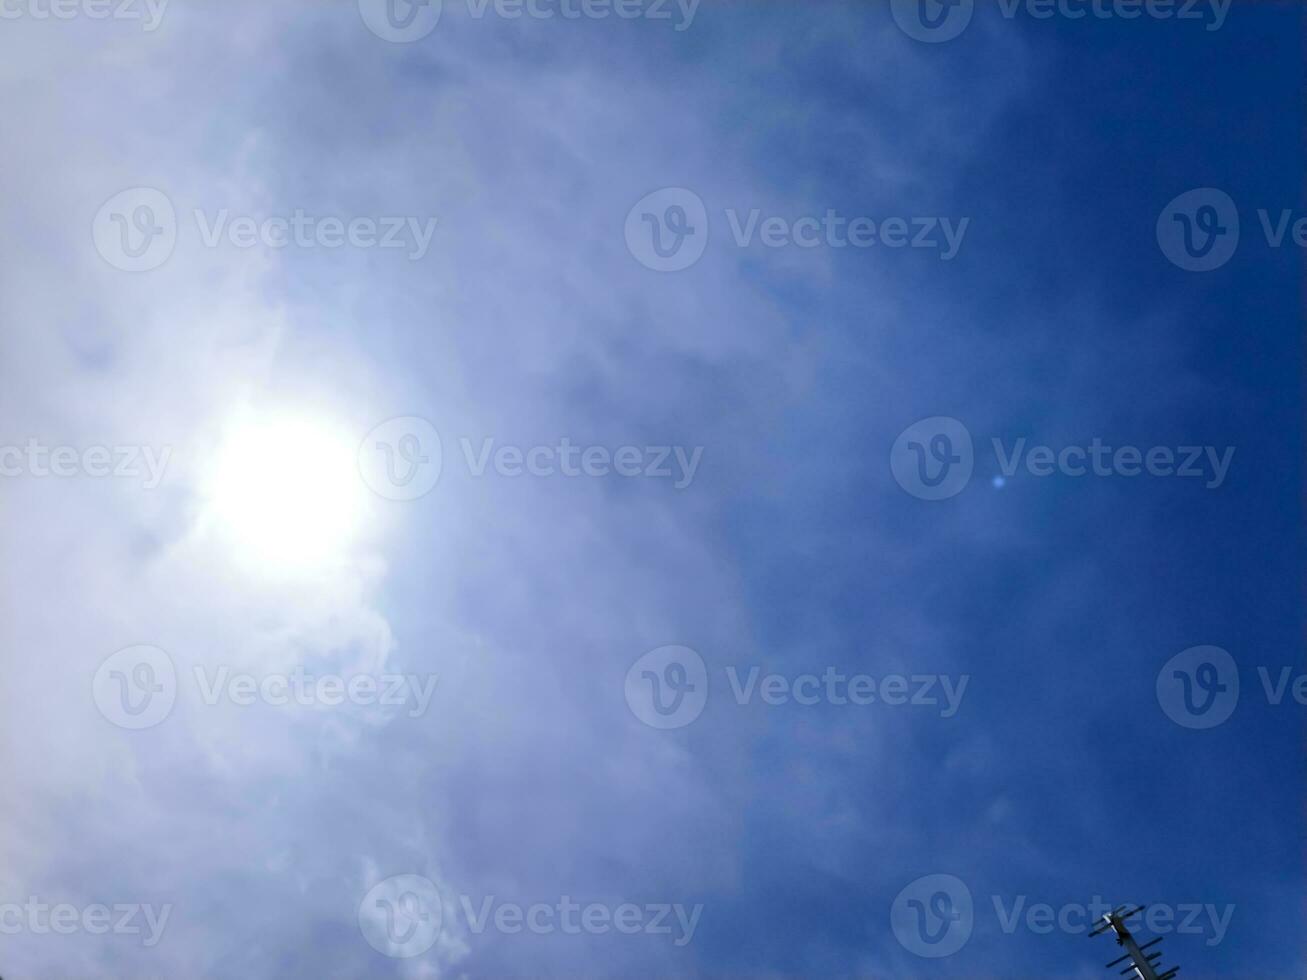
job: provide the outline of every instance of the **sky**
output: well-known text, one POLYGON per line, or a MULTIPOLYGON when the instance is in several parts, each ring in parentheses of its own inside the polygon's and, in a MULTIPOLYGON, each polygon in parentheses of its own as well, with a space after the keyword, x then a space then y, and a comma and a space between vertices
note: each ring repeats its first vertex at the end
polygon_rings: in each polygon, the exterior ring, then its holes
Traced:
POLYGON ((1302 495, 1303 12, 1293 3, 996 0, 977 4, 604 0, 328 1, 4 0, 0 5, 0 597, 0 775, 0 976, 38 978, 1104 977, 1118 947, 1088 930, 1109 907, 1148 905, 1131 923, 1188 977, 1257 979, 1304 975, 1302 495))

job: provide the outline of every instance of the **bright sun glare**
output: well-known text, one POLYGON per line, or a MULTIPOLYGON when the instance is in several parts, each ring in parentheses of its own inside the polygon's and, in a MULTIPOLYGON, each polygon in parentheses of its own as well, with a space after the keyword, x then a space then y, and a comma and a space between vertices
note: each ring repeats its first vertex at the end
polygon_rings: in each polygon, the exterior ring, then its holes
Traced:
POLYGON ((210 518, 241 559, 273 571, 319 564, 341 554, 358 528, 362 516, 363 495, 353 446, 326 424, 308 418, 278 417, 244 421, 230 428, 219 449, 208 481, 207 493, 210 518))

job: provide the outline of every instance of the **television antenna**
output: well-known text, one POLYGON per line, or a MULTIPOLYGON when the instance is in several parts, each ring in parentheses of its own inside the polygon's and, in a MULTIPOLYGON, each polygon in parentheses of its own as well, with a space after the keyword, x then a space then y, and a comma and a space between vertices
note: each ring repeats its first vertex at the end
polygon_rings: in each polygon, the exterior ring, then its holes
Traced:
POLYGON ((1143 911, 1144 906, 1139 906, 1127 912, 1123 911, 1127 906, 1119 906, 1113 911, 1103 915, 1101 921, 1089 934, 1091 938, 1110 930, 1114 933, 1117 944, 1125 949, 1124 955, 1107 964, 1108 969, 1129 961, 1129 965, 1119 973, 1123 976, 1131 975, 1132 980, 1170 980, 1178 974, 1179 967, 1166 969, 1159 966, 1158 961, 1162 954, 1160 949, 1149 953, 1144 952, 1161 942, 1161 936, 1139 945, 1126 924, 1126 920, 1143 911))

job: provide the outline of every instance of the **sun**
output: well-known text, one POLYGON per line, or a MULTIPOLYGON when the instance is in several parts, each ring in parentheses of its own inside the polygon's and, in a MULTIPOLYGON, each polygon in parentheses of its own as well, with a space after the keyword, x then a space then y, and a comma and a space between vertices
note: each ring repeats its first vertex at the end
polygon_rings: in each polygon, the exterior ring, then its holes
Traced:
POLYGON ((205 482, 207 521, 224 540, 240 561, 274 572, 319 566, 343 556, 362 523, 364 501, 353 444, 339 431, 324 420, 292 415, 279 415, 270 417, 245 418, 229 426, 215 454, 205 482))

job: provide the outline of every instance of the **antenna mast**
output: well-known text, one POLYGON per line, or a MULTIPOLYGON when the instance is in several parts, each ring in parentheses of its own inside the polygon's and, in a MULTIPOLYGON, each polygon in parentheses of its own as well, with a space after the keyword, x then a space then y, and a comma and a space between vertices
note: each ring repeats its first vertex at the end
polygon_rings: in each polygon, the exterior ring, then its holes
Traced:
POLYGON ((1088 934, 1093 937, 1110 930, 1114 933, 1117 944, 1126 950, 1125 954, 1105 966, 1112 968, 1129 961, 1125 969, 1120 971, 1121 976, 1132 975, 1132 980, 1170 980, 1178 974, 1179 966, 1164 970, 1156 963, 1162 955, 1160 949, 1147 953, 1143 952, 1161 942, 1161 936, 1139 945, 1126 924, 1126 920, 1142 911, 1145 906, 1138 906, 1130 911, 1124 912, 1125 906, 1118 906, 1115 910, 1102 916, 1101 922, 1088 934))

